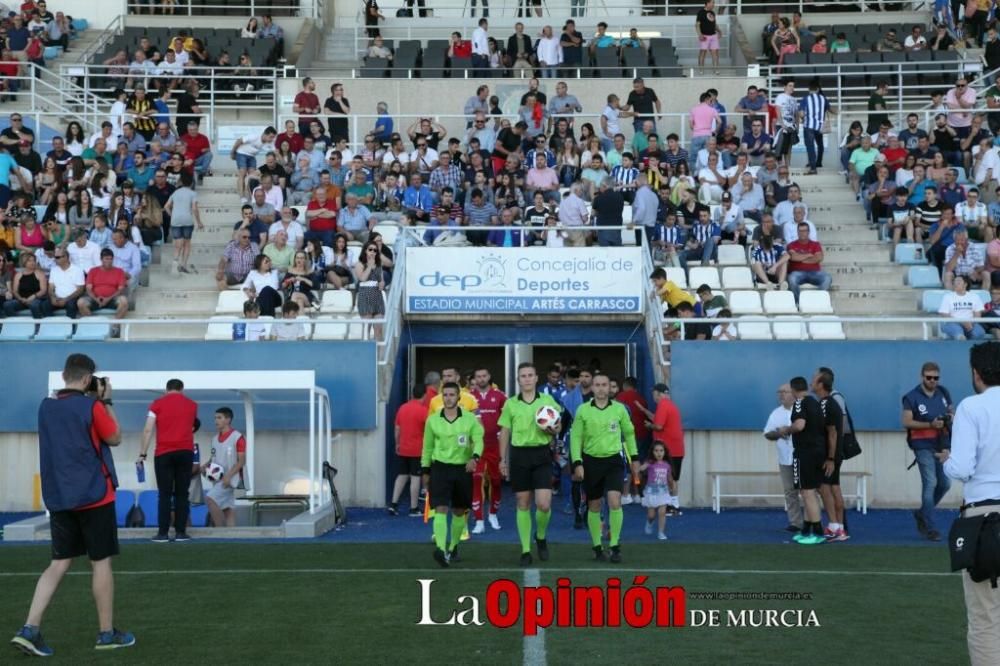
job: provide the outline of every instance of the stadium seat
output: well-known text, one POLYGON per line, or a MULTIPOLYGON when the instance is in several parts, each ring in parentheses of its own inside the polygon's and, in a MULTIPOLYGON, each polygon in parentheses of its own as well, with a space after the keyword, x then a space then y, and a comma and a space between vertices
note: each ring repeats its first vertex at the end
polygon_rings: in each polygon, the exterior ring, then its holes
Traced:
POLYGON ((741 245, 718 245, 718 262, 720 266, 745 266, 747 263, 746 251, 741 245))
POLYGON ((224 291, 219 293, 217 304, 215 310, 215 314, 243 314, 243 306, 247 299, 246 294, 241 291, 224 291))
POLYGON ((158 527, 158 491, 152 489, 140 491, 137 503, 144 515, 145 519, 145 527, 158 527))
POLYGON ((728 290, 739 289, 754 289, 752 276, 750 269, 744 266, 730 266, 722 269, 722 280, 724 288, 728 290))
POLYGON ((799 310, 795 303, 793 293, 787 291, 766 291, 763 295, 763 302, 764 310, 769 314, 797 314, 799 310))
POLYGON ((817 290, 804 291, 800 292, 799 307, 800 311, 804 314, 831 314, 834 312, 829 293, 825 291, 817 290))
POLYGON ((353 309, 353 297, 351 292, 346 290, 328 290, 323 293, 321 305, 321 312, 325 314, 345 314, 350 313, 353 309))
POLYGON ((119 527, 124 527, 128 513, 134 506, 136 501, 136 497, 134 492, 130 490, 117 489, 116 492, 115 502, 116 512, 116 522, 119 527))
POLYGON ((978 295, 982 303, 986 304, 991 302, 991 297, 989 291, 984 289, 973 289, 975 290, 970 290, 970 292, 978 295))
POLYGON ((682 289, 688 289, 688 282, 687 277, 683 269, 679 267, 664 267, 668 280, 672 282, 682 289))
POLYGON ((72 339, 75 341, 102 341, 107 339, 111 334, 111 324, 109 318, 101 316, 95 316, 91 317, 84 317, 77 321, 76 331, 72 339))
POLYGON ((82 32, 87 30, 89 28, 89 24, 87 20, 83 18, 76 18, 72 20, 71 24, 74 30, 78 32, 82 32))
POLYGON ((815 340, 842 340, 846 338, 841 321, 838 317, 830 316, 816 316, 809 319, 808 326, 811 337, 815 340))
POLYGON ((734 315, 741 315, 762 314, 763 310, 761 304, 759 292, 752 290, 745 291, 735 291, 730 293, 729 298, 729 303, 730 309, 734 315))
POLYGON ((209 518, 209 510, 206 504, 190 505, 190 515, 191 525, 194 527, 207 527, 209 518))
POLYGON ((38 331, 34 338, 37 341, 62 341, 70 339, 73 334, 73 320, 67 317, 53 317, 41 320, 38 331))
POLYGON ((378 224, 373 229, 373 231, 378 233, 382 236, 384 244, 390 247, 394 247, 399 236, 400 232, 399 226, 394 224, 378 224))
POLYGON ((945 290, 934 289, 923 291, 918 301, 918 307, 923 313, 937 314, 945 294, 950 293, 945 290))
POLYGON ((722 287, 719 277, 719 271, 714 267, 695 267, 689 269, 689 278, 688 283, 693 289, 703 284, 707 284, 711 289, 721 289, 722 287))
POLYGON ((43 53, 43 57, 46 61, 51 60, 57 59, 62 53, 62 48, 58 46, 45 46, 43 53))
POLYGON ((230 322, 220 322, 217 320, 231 318, 232 315, 225 315, 223 316, 214 316, 210 318, 210 323, 208 324, 204 338, 207 341, 233 340, 233 324, 230 322))
POLYGON ((632 220, 632 216, 633 212, 631 204, 627 204, 623 207, 622 216, 622 224, 625 225, 631 224, 632 220))
POLYGON ((906 283, 910 286, 917 289, 939 289, 943 286, 935 266, 910 266, 906 279, 906 283))
POLYGON ((894 254, 894 259, 897 264, 904 265, 927 265, 927 260, 922 244, 912 243, 901 243, 896 246, 894 254))
POLYGON ((765 317, 759 316, 745 316, 740 318, 737 327, 740 339, 745 340, 771 340, 772 337, 770 325, 765 317))
MULTIPOLYGON (((772 327, 775 340, 803 340, 808 339, 808 334, 804 319, 800 316, 794 315, 780 315, 773 320, 772 327)), ((770 293, 778 293, 776 292, 767 292, 770 293)))
POLYGON ((30 340, 34 337, 36 328, 36 320, 28 318, 8 318, 3 322, 2 329, 0 329, 0 341, 25 341, 30 340))
POLYGON ((312 340, 342 340, 346 338, 348 333, 348 323, 326 322, 320 322, 315 324, 312 340))

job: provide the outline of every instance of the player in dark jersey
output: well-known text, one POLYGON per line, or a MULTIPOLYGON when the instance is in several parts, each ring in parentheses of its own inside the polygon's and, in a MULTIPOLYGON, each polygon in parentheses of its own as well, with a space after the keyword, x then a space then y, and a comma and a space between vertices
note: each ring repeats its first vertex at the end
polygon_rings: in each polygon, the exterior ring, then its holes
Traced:
POLYGON ((812 390, 821 403, 827 430, 827 449, 824 464, 824 477, 820 487, 820 493, 829 518, 824 537, 831 541, 846 541, 849 537, 844 526, 845 521, 843 496, 840 490, 840 471, 843 460, 843 438, 845 430, 845 414, 833 391, 834 378, 832 372, 822 367, 813 378, 812 390))
POLYGON ((792 409, 790 429, 793 437, 793 476, 796 488, 799 489, 805 511, 805 520, 802 532, 792 538, 797 542, 804 545, 813 545, 825 542, 821 520, 819 501, 817 491, 822 483, 827 453, 827 437, 826 422, 820 402, 808 394, 809 385, 804 377, 795 377, 789 382, 796 399, 792 409))

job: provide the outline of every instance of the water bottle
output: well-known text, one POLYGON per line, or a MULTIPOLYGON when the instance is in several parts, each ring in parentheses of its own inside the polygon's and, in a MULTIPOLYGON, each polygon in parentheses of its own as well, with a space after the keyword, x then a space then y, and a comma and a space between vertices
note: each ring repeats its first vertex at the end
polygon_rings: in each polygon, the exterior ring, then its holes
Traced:
POLYGON ((139 483, 145 483, 145 477, 144 462, 140 461, 136 463, 136 469, 137 479, 139 483))
POLYGON ((232 339, 235 340, 242 341, 246 339, 246 324, 241 322, 235 323, 233 325, 232 339))

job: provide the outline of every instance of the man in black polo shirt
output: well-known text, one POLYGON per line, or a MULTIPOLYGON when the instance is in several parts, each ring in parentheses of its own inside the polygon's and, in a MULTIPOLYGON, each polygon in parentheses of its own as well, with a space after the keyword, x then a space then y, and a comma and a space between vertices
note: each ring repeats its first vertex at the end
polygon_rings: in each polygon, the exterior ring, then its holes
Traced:
POLYGON ((825 542, 821 520, 819 502, 817 491, 822 482, 827 454, 827 437, 826 422, 820 402, 808 394, 809 387, 805 377, 795 377, 789 382, 796 399, 792 410, 790 431, 793 438, 793 476, 795 487, 799 489, 805 511, 805 520, 802 532, 792 538, 797 542, 804 545, 813 545, 825 542))
POLYGON ((642 78, 638 77, 633 80, 633 90, 629 93, 624 111, 630 110, 634 112, 633 125, 635 132, 640 132, 646 119, 653 121, 653 130, 656 131, 656 114, 661 113, 661 103, 654 90, 646 87, 642 78))
POLYGON ((849 538, 843 526, 844 520, 844 504, 840 489, 840 471, 843 460, 843 437, 845 425, 845 415, 840 403, 833 395, 834 376, 824 368, 819 370, 813 378, 812 390, 820 402, 826 429, 826 457, 823 463, 823 476, 820 491, 829 519, 827 529, 824 533, 824 538, 833 541, 845 541, 849 538))

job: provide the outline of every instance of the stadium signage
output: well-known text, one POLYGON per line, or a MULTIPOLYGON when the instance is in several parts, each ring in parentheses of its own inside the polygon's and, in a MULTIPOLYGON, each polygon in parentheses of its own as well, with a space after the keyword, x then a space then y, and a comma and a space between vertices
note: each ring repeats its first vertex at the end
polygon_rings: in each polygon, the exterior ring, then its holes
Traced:
POLYGON ((642 273, 641 248, 535 248, 411 247, 406 250, 406 313, 570 314, 642 313, 643 309, 643 291, 645 283, 642 273))

